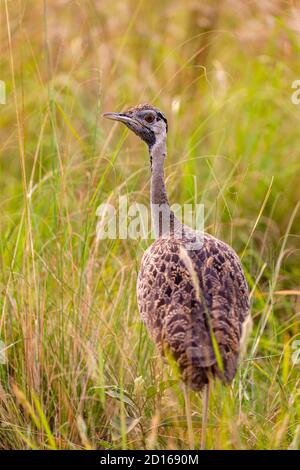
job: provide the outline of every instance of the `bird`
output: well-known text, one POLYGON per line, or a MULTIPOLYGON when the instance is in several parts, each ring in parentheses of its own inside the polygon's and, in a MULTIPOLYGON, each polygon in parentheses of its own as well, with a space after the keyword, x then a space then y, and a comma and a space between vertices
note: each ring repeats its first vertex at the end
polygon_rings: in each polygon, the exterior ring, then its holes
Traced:
MULTIPOLYGON (((201 449, 205 448, 205 432, 207 420, 209 393, 209 387, 212 380, 217 378, 226 384, 232 382, 237 370, 240 355, 243 345, 250 333, 252 324, 249 300, 249 289, 240 259, 232 247, 208 233, 195 230, 181 223, 176 217, 170 206, 165 185, 164 165, 167 154, 167 144, 168 122, 165 114, 159 109, 149 104, 141 104, 120 113, 104 113, 104 117, 124 124, 148 145, 151 171, 151 215, 154 228, 155 240, 145 252, 142 258, 137 281, 137 301, 140 315, 161 355, 174 360, 180 374, 184 386, 186 406, 190 407, 186 389, 204 392, 201 443, 201 449)), ((187 426, 191 429, 191 421, 187 426)))

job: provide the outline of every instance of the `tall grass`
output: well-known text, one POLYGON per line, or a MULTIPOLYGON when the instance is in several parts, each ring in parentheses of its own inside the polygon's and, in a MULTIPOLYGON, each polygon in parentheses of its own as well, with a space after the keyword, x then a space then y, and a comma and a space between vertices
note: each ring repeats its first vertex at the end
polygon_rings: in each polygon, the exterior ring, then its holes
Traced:
POLYGON ((186 416, 184 397, 175 373, 161 360, 138 316, 135 287, 140 259, 150 240, 96 240, 97 208, 101 202, 117 203, 119 195, 127 195, 130 200, 148 204, 150 171, 146 148, 133 135, 100 119, 101 111, 115 111, 146 100, 164 109, 169 119, 169 153, 166 166, 168 192, 171 202, 204 202, 207 230, 229 242, 241 256, 251 291, 254 326, 248 352, 231 387, 212 384, 206 439, 208 449, 295 449, 300 447, 299 367, 293 360, 295 340, 299 338, 299 280, 300 276, 299 213, 300 188, 299 131, 300 108, 291 103, 291 82, 300 77, 299 54, 299 10, 281 2, 240 3, 211 1, 205 8, 192 1, 79 1, 55 0, 39 2, 20 0, 15 2, 1 1, 1 77, 7 87, 7 104, 1 106, 0 177, 0 333, 8 363, 0 365, 0 448, 5 449, 121 449, 187 449, 192 441, 200 446, 202 397, 192 392, 190 402, 191 416, 186 416), (188 432, 187 423, 192 424, 194 435, 188 432))

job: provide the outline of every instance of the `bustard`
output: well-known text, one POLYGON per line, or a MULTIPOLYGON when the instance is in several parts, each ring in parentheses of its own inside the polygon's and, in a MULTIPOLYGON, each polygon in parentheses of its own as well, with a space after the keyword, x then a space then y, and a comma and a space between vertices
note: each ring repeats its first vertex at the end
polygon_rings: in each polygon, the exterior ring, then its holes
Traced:
MULTIPOLYGON (((122 113, 105 113, 103 117, 122 122, 148 145, 151 167, 151 206, 152 218, 157 239, 147 250, 143 256, 137 282, 137 297, 140 314, 161 354, 171 354, 178 365, 184 384, 197 391, 205 389, 203 406, 201 448, 204 448, 209 392, 209 384, 214 376, 229 384, 235 376, 247 318, 251 318, 249 314, 249 294, 247 284, 239 258, 233 249, 225 243, 206 233, 200 234, 179 222, 170 208, 164 182, 164 162, 167 154, 166 143, 168 126, 166 117, 160 110, 150 105, 146 104, 137 106, 122 113), (192 244, 199 239, 200 243, 192 244)), ((186 406, 189 406, 188 390, 184 387, 186 406)), ((191 419, 187 424, 191 433, 191 419)))

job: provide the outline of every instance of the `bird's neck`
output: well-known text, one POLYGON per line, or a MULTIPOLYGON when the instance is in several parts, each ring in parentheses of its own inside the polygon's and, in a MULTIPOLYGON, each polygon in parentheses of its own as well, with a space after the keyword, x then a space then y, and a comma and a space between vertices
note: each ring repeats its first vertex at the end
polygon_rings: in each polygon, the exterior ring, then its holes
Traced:
POLYGON ((169 203, 166 191, 164 177, 164 163, 167 151, 166 148, 166 141, 165 137, 163 137, 159 140, 151 147, 150 152, 152 176, 151 177, 151 213, 155 236, 159 237, 174 230, 174 214, 170 209, 169 203))
POLYGON ((151 166, 152 175, 151 176, 151 204, 165 204, 169 205, 165 186, 164 177, 164 163, 166 156, 166 142, 164 138, 153 145, 150 150, 151 166))

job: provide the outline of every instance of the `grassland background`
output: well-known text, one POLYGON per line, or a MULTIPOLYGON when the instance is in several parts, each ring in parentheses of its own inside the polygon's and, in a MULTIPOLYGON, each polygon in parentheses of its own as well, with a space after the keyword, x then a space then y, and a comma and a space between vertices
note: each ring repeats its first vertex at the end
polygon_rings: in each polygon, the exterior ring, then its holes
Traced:
MULTIPOLYGON (((150 241, 130 240, 97 241, 95 234, 97 221, 96 209, 101 202, 117 203, 119 195, 128 195, 130 201, 148 204, 150 173, 146 147, 124 129, 100 119, 102 111, 116 111, 143 101, 151 102, 165 110, 169 119, 168 158, 166 164, 167 188, 171 202, 187 203, 195 200, 205 203, 206 229, 232 244, 242 258, 252 297, 253 331, 247 355, 231 388, 214 383, 209 408, 207 443, 208 449, 297 449, 300 445, 299 365, 293 363, 293 341, 300 338, 299 328, 300 228, 299 211, 300 187, 299 131, 300 107, 291 104, 292 82, 300 77, 300 6, 298 1, 235 2, 230 0, 201 2, 172 0, 133 1, 1 0, 0 79, 6 82, 7 104, 0 106, 0 338, 7 347, 7 364, 0 365, 0 449, 154 448, 159 449, 185 449, 191 447, 182 391, 173 371, 161 361, 138 316, 135 289, 139 260, 150 241)), ((202 408, 201 395, 191 394, 195 444, 199 448, 202 408)))

